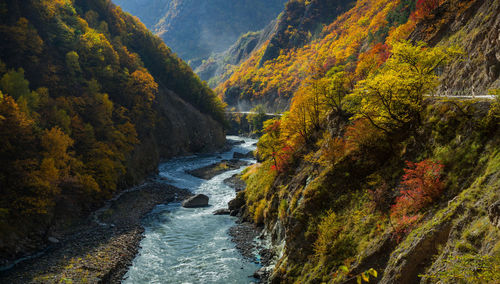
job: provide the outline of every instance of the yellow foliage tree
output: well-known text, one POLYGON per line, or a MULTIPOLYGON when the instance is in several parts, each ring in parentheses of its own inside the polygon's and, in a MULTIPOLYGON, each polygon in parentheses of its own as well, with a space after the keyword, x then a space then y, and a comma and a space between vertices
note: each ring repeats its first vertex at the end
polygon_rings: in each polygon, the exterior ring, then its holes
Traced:
POLYGON ((460 52, 454 48, 435 47, 433 48, 427 47, 425 43, 419 43, 414 45, 407 41, 402 41, 393 44, 393 55, 379 71, 358 84, 354 93, 350 98, 359 101, 359 108, 354 110, 356 114, 355 118, 366 118, 376 127, 387 133, 403 128, 412 129, 421 124, 421 119, 420 115, 424 107, 424 96, 431 95, 438 83, 438 76, 435 70, 444 64, 460 52))

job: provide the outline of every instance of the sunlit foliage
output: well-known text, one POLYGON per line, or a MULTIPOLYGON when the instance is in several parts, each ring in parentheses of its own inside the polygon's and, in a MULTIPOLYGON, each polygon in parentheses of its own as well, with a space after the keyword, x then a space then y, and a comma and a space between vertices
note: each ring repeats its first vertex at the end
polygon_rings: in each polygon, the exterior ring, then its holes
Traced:
POLYGON ((359 83, 355 91, 355 97, 360 100, 360 107, 356 116, 366 118, 376 127, 387 133, 391 131, 407 128, 414 128, 421 124, 421 113, 424 107, 424 95, 431 95, 438 84, 438 76, 435 72, 437 68, 446 62, 459 51, 452 49, 446 49, 441 47, 429 48, 423 43, 415 45, 405 41, 393 43, 392 52, 393 54, 376 74, 359 83))
POLYGON ((135 175, 129 161, 136 146, 144 140, 151 138, 161 117, 157 110, 159 98, 173 92, 190 104, 219 121, 223 122, 223 104, 208 87, 199 80, 186 63, 177 58, 161 40, 153 35, 138 21, 107 0, 75 1, 64 0, 44 1, 6 1, 0 10, 0 105, 0 158, 2 165, 0 172, 0 186, 2 193, 0 226, 23 215, 38 218, 50 218, 58 202, 66 197, 88 208, 94 206, 134 180, 127 180, 127 175, 135 175))

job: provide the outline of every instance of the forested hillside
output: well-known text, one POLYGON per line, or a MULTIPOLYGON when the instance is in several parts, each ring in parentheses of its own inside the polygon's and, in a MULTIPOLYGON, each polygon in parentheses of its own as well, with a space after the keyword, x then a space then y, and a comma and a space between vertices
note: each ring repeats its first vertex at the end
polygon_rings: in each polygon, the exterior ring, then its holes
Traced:
POLYGON ((310 78, 327 71, 333 66, 343 66, 354 76, 353 80, 358 81, 364 78, 373 65, 380 65, 390 53, 390 42, 395 38, 411 38, 414 42, 422 40, 427 42, 432 46, 439 43, 460 45, 466 52, 466 56, 445 67, 443 81, 438 90, 439 93, 485 95, 490 88, 498 85, 500 63, 495 48, 497 40, 495 39, 497 27, 495 6, 481 7, 487 4, 483 1, 466 1, 454 7, 450 1, 434 1, 412 17, 411 21, 407 22, 410 15, 415 9, 417 1, 377 1, 376 3, 363 5, 356 1, 318 1, 290 1, 287 5, 283 16, 278 19, 279 28, 240 65, 230 69, 224 75, 228 79, 217 87, 216 91, 231 106, 245 105, 248 109, 257 104, 265 104, 271 109, 283 111, 289 108, 294 93, 309 82, 310 78), (480 7, 485 11, 477 12, 480 7), (346 14, 339 14, 350 9, 346 14), (334 5, 328 8, 322 6, 334 5))
POLYGON ((107 0, 92 0, 22 1, 8 0, 0 2, 0 158, 0 257, 3 262, 40 247, 53 230, 62 229, 81 217, 86 217, 90 211, 121 189, 136 184, 155 171, 161 158, 213 149, 224 144, 222 103, 206 85, 201 82, 188 65, 180 60, 161 40, 146 29, 144 25, 107 0))
POLYGON ((251 31, 257 31, 262 29, 282 11, 286 0, 212 0, 208 1, 186 0, 118 0, 115 2, 125 10, 138 17, 156 34, 160 36, 181 58, 189 62, 194 69, 198 66, 212 54, 223 52, 231 46, 241 35, 251 31))
POLYGON ((306 13, 312 9, 333 3, 325 0, 293 1, 287 4, 285 14, 278 19, 278 29, 238 67, 230 71, 230 78, 216 89, 230 107, 264 105, 270 110, 285 111, 281 118, 266 121, 258 146, 259 163, 247 169, 243 176, 248 186, 231 204, 243 204, 240 211, 243 219, 263 225, 276 253, 276 266, 261 269, 260 276, 268 275, 271 283, 459 283, 495 283, 500 277, 500 226, 500 176, 500 90, 499 70, 500 64, 500 2, 476 0, 335 1, 335 9, 318 9, 333 17, 306 13))

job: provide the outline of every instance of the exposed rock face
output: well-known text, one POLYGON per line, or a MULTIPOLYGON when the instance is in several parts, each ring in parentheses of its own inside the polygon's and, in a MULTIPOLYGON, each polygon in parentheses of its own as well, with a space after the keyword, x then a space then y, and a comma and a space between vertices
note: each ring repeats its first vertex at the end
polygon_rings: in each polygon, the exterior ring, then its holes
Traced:
POLYGON ((490 222, 495 226, 500 229, 500 201, 497 201, 497 202, 490 206, 488 210, 488 214, 490 222))
POLYGON ((419 275, 423 274, 429 262, 432 262, 432 256, 437 253, 439 247, 447 242, 451 228, 451 224, 446 222, 444 223, 432 228, 428 231, 423 233, 420 237, 415 239, 408 248, 401 246, 392 253, 389 263, 384 272, 383 277, 379 283, 415 283, 419 282, 421 277, 419 275))
POLYGON ((409 38, 414 41, 423 40, 431 45, 442 44, 456 44, 465 52, 465 58, 451 63, 443 70, 442 83, 437 92, 442 95, 486 95, 489 88, 500 88, 500 0, 476 0, 474 1, 446 1, 429 17, 421 21, 409 38))
POLYGON ((189 198, 182 202, 182 206, 186 208, 193 208, 204 207, 208 206, 209 198, 208 196, 202 194, 198 194, 194 196, 189 198))

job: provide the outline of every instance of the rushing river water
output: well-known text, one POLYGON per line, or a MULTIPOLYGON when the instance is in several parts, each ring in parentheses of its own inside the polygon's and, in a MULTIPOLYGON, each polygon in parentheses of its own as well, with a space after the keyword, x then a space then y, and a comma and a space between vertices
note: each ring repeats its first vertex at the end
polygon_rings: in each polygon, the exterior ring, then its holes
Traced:
POLYGON ((202 193, 210 197, 210 207, 191 209, 181 207, 179 203, 159 206, 144 220, 145 236, 141 243, 141 248, 131 267, 127 273, 122 283, 132 284, 143 283, 248 283, 256 280, 250 276, 259 268, 258 264, 243 258, 232 243, 228 234, 228 229, 235 224, 235 217, 225 216, 216 216, 211 213, 216 209, 227 208, 227 204, 235 195, 235 190, 224 184, 223 180, 243 170, 243 168, 223 173, 209 180, 202 180, 187 174, 186 170, 194 169, 209 165, 224 159, 231 159, 234 152, 246 153, 256 148, 252 145, 257 141, 252 139, 229 136, 230 140, 245 140, 244 144, 234 146, 231 151, 220 154, 187 157, 172 160, 160 166, 160 176, 164 177, 172 185, 190 190, 194 193, 202 193))

